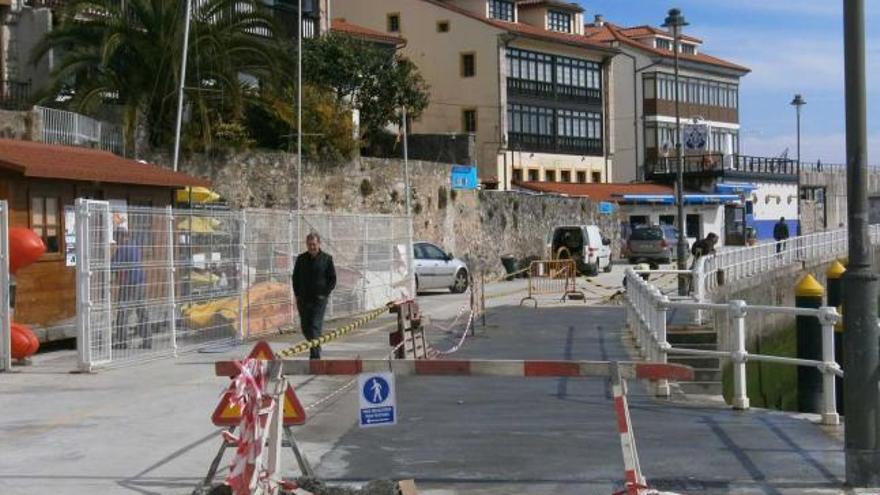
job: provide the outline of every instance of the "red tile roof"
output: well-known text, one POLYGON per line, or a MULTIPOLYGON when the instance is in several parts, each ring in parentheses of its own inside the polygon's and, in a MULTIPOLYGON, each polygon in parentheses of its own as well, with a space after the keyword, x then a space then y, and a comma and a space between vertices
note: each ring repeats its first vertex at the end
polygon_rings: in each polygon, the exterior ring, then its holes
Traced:
POLYGON ((154 186, 164 187, 209 186, 209 181, 154 165, 146 164, 120 157, 109 152, 87 148, 53 145, 36 142, 18 140, 0 139, 0 168, 20 173, 26 177, 154 186))
MULTIPOLYGON (((659 35, 669 37, 673 37, 671 32, 648 25, 640 25, 642 26, 637 26, 625 28, 619 28, 624 35, 634 38, 659 35)), ((683 34, 681 36, 681 40, 697 43, 702 43, 702 39, 683 34)))
POLYGON ((372 41, 395 45, 402 45, 406 42, 404 38, 350 23, 342 18, 334 18, 331 24, 331 31, 334 32, 372 41))
POLYGON ((640 194, 673 194, 673 188, 661 184, 641 183, 570 183, 548 182, 517 182, 516 186, 521 188, 539 192, 559 194, 576 197, 588 197, 595 201, 606 201, 617 202, 622 195, 640 194))
MULTIPOLYGON (((640 42, 635 39, 626 33, 627 28, 622 28, 611 23, 605 22, 603 26, 599 26, 591 25, 585 26, 585 37, 598 42, 609 43, 616 41, 629 46, 643 50, 651 54, 671 59, 675 54, 671 51, 658 49, 640 42)), ((746 73, 751 71, 746 67, 712 56, 700 52, 696 54, 679 53, 679 59, 684 60, 707 64, 726 68, 746 73)), ((628 28, 631 29, 644 29, 644 27, 628 28)))
POLYGON ((446 10, 454 12, 506 31, 537 39, 552 41, 616 54, 617 50, 601 42, 592 40, 584 36, 576 34, 569 34, 551 31, 520 23, 515 23, 488 18, 477 13, 436 0, 419 0, 446 10))

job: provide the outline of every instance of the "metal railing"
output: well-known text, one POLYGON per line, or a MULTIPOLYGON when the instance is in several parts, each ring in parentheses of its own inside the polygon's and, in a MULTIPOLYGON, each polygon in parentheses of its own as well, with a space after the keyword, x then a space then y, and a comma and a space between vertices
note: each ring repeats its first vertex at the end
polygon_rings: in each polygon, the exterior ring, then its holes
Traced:
MULTIPOLYGON (((741 174, 760 176, 778 175, 796 177, 797 171, 797 161, 786 158, 760 157, 735 154, 729 154, 725 155, 719 152, 709 152, 700 154, 684 155, 681 159, 684 174, 708 174, 719 175, 725 172, 735 172, 741 174)), ((668 175, 677 173, 678 159, 674 156, 666 158, 657 158, 647 161, 649 175, 668 175)))
MULTIPOLYGON (((672 301, 658 289, 645 280, 634 270, 628 269, 626 273, 626 299, 627 324, 637 347, 644 358, 650 362, 666 363, 669 355, 687 355, 729 359, 733 369, 733 388, 732 407, 742 410, 750 408, 747 392, 747 361, 759 361, 817 368, 822 375, 822 402, 821 409, 822 423, 828 425, 839 425, 839 418, 836 408, 835 377, 842 377, 843 373, 834 357, 834 326, 840 317, 834 307, 823 307, 818 309, 749 305, 743 300, 733 300, 726 304, 716 304, 685 301, 672 301), (747 336, 746 316, 749 312, 795 316, 806 316, 818 318, 822 326, 822 361, 770 355, 749 353, 746 347, 747 336), (731 350, 712 350, 681 348, 671 346, 667 339, 667 312, 672 309, 715 311, 722 312, 732 321, 731 350)), ((671 391, 667 381, 659 380, 656 384, 656 395, 668 397, 671 391)))
MULTIPOLYGON (((695 291, 699 301, 716 291, 723 285, 730 284, 764 273, 801 263, 817 263, 828 262, 846 254, 848 249, 848 234, 846 228, 795 237, 782 241, 760 244, 753 246, 719 251, 715 255, 698 258, 694 268, 695 291)), ((870 242, 875 245, 880 244, 880 225, 869 225, 870 242)))
POLYGON ((7 110, 15 110, 19 111, 28 109, 31 102, 31 83, 27 81, 2 80, 0 83, 0 108, 7 110))
POLYGON ((8 229, 8 206, 6 200, 0 200, 0 371, 10 370, 12 364, 11 351, 11 335, 10 292, 9 256, 8 229))
POLYGON ((88 147, 112 152, 119 155, 124 155, 124 139, 122 126, 104 122, 72 112, 37 106, 33 108, 40 113, 41 124, 41 141, 46 143, 88 147))
POLYGON ((333 292, 327 310, 327 318, 338 318, 379 308, 391 300, 411 296, 414 281, 411 254, 411 231, 408 217, 301 213, 284 210, 204 210, 131 207, 121 203, 79 199, 76 206, 77 294, 77 324, 79 367, 84 370, 175 355, 180 352, 262 336, 299 326, 291 282, 294 256, 304 249, 304 235, 313 231, 322 235, 322 248, 334 257, 337 273, 337 289, 333 292))

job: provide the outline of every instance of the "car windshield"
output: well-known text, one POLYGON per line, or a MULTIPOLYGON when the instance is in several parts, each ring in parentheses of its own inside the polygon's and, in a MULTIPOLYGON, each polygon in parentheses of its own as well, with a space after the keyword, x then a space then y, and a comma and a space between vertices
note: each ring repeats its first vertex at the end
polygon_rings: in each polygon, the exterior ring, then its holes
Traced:
POLYGON ((645 228, 638 228, 633 231, 630 238, 632 240, 640 241, 651 240, 660 240, 664 239, 664 235, 662 230, 658 227, 649 227, 645 228))
POLYGON ((676 240, 678 237, 678 230, 674 227, 666 225, 665 226, 661 226, 664 236, 667 240, 676 240))

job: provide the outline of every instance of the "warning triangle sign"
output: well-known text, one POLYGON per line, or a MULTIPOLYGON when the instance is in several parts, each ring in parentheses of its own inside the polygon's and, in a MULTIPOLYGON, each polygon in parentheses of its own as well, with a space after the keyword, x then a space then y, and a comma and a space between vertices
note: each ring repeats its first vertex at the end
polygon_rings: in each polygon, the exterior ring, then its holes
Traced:
MULTIPOLYGON (((241 408, 237 405, 232 403, 232 383, 229 389, 224 393, 212 416, 212 422, 217 426, 225 427, 236 426, 241 422, 241 408)), ((284 426, 301 425, 306 422, 306 416, 304 408, 296 395, 292 386, 288 383, 284 396, 283 422, 284 426)))
POLYGON ((275 360, 275 355, 270 346, 268 342, 264 340, 259 340, 256 344, 250 353, 247 358, 250 359, 255 359, 264 361, 275 360))

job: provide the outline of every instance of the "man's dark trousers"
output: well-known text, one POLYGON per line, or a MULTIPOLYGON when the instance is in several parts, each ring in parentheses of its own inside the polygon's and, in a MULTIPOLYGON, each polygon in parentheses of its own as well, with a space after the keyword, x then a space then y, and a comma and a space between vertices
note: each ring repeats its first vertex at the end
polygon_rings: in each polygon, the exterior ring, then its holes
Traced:
MULTIPOLYGON (((322 296, 315 299, 298 298, 297 302, 302 331, 306 339, 311 340, 317 339, 321 337, 325 312, 327 304, 327 297, 322 296)), ((310 359, 320 359, 321 350, 320 346, 310 348, 310 359)))

